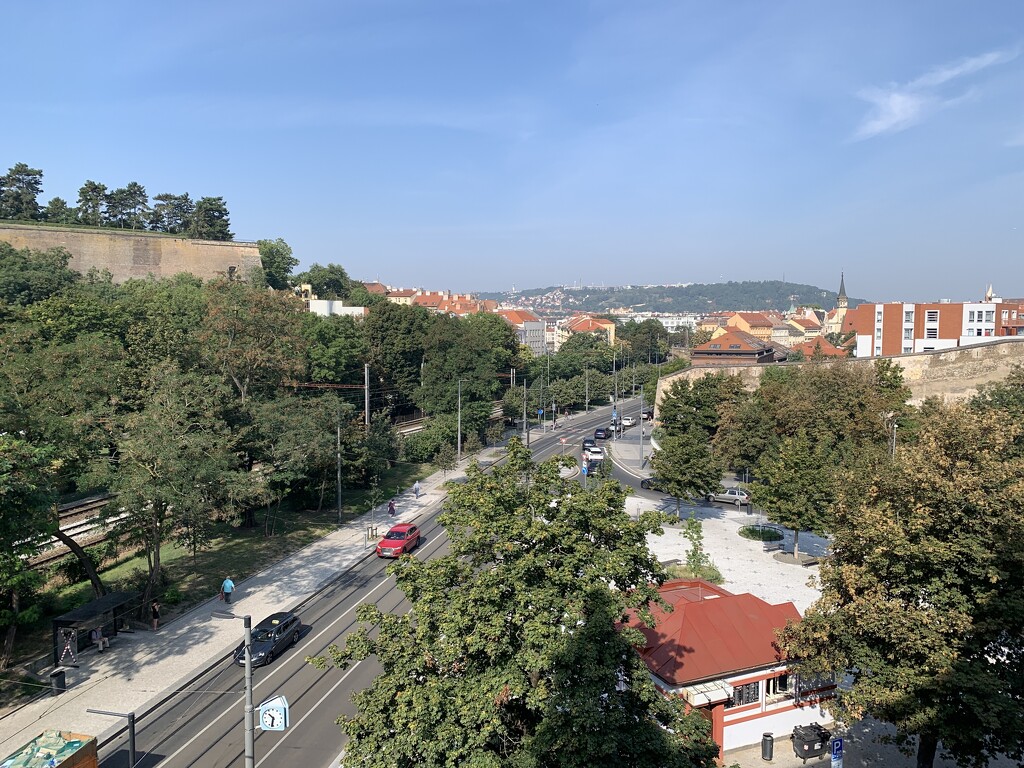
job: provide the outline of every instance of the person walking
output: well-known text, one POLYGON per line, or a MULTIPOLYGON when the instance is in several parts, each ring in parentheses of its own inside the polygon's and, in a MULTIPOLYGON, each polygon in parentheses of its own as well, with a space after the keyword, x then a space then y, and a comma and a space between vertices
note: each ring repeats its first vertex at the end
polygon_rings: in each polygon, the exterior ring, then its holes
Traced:
POLYGON ((396 507, 393 499, 389 500, 388 507, 388 512, 389 516, 394 517, 396 514, 396 507))
POLYGON ((413 488, 416 500, 420 497, 421 489, 420 482, 417 480, 414 484, 413 488))
POLYGON ((231 600, 231 595, 235 588, 234 584, 230 577, 226 577, 221 586, 221 591, 224 601, 230 604, 231 600))
POLYGON ((151 626, 153 631, 157 631, 160 618, 160 605, 156 599, 151 602, 151 626))

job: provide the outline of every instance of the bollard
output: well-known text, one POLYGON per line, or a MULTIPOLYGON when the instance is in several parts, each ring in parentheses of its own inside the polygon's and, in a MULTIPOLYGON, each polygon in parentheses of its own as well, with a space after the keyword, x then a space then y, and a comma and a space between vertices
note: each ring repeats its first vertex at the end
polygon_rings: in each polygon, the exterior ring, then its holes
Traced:
POLYGON ((773 736, 771 732, 763 734, 761 745, 761 756, 762 760, 769 761, 773 761, 774 741, 773 736))
POLYGON ((67 690, 66 681, 66 671, 62 668, 58 668, 51 672, 49 676, 52 696, 58 696, 62 693, 67 690))

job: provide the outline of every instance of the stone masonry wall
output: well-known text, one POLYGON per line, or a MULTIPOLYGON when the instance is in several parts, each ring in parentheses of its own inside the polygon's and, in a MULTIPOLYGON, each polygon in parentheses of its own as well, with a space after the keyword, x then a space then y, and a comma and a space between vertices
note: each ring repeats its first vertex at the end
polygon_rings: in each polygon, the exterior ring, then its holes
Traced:
POLYGON ((156 278, 169 277, 182 272, 190 273, 205 280, 226 276, 233 266, 238 277, 244 279, 253 268, 262 266, 256 243, 195 240, 164 235, 134 233, 124 230, 83 229, 0 223, 0 241, 5 241, 18 249, 44 250, 59 246, 66 248, 73 255, 68 267, 83 274, 92 268, 110 271, 116 284, 134 278, 143 279, 150 275, 156 278))
MULTIPOLYGON (((973 396, 981 385, 1004 380, 1013 366, 1024 364, 1024 337, 1013 337, 967 346, 931 352, 894 356, 890 358, 903 367, 905 382, 911 391, 911 403, 919 404, 928 397, 935 396, 951 401, 963 400, 973 396)), ((730 375, 738 375, 747 391, 753 391, 757 387, 763 372, 768 366, 762 365, 706 366, 695 367, 661 378, 658 383, 656 403, 660 404, 663 394, 674 381, 680 378, 692 380, 720 372, 730 375)), ((875 358, 853 358, 846 361, 855 365, 873 365, 875 358)), ((794 362, 780 365, 807 365, 794 362)))

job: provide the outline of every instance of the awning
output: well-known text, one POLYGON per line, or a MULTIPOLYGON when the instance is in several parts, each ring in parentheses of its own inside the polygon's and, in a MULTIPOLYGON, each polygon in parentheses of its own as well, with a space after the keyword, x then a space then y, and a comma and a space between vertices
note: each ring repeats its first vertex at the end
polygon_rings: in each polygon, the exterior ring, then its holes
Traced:
POLYGON ((683 687, 681 693, 684 699, 693 707, 708 706, 726 701, 733 696, 733 687, 723 681, 712 681, 683 687))

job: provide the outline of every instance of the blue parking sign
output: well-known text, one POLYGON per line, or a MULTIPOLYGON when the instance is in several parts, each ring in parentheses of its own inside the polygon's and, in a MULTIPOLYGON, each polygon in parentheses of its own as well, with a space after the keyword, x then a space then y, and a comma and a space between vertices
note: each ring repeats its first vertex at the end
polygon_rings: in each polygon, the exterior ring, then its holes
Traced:
POLYGON ((831 762, 832 768, 842 768, 843 764, 843 759, 844 743, 843 739, 837 737, 832 740, 831 745, 831 762))

